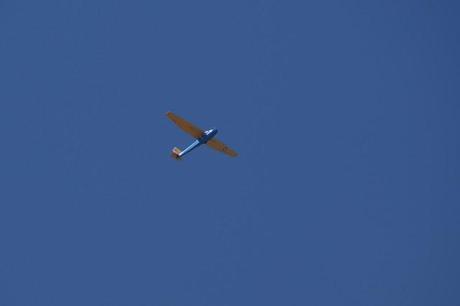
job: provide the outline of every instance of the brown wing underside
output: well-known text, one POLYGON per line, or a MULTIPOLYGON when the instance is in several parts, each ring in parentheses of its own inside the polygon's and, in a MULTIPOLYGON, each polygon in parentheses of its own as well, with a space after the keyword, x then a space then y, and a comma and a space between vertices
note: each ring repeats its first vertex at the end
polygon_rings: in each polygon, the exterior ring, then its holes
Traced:
POLYGON ((190 135, 195 138, 199 138, 203 135, 204 131, 201 129, 182 118, 171 112, 167 112, 167 117, 177 125, 177 126, 190 135))
POLYGON ((207 144, 208 146, 216 150, 228 155, 232 157, 234 157, 238 156, 238 153, 236 152, 220 141, 214 138, 207 142, 207 144))

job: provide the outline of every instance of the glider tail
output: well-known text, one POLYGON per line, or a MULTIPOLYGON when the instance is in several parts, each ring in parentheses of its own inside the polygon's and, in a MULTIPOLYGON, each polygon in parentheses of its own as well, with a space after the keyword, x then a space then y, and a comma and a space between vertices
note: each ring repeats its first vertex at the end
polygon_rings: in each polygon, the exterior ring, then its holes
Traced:
POLYGON ((171 157, 172 157, 177 160, 180 160, 181 159, 180 154, 182 152, 179 148, 175 147, 174 147, 171 153, 171 157))

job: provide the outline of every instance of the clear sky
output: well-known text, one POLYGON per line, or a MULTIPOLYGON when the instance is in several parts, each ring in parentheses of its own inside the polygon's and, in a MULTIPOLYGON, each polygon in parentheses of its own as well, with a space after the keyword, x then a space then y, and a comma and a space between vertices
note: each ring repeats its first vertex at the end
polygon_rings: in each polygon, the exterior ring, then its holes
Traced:
POLYGON ((460 57, 460 5, 458 1, 210 1, 21 1, 5 0, 0 2, 0 305, 220 305, 348 305, 357 306, 460 305, 460 57), (193 140, 167 120, 165 113, 171 110, 203 128, 219 127, 218 137, 241 154, 236 160, 202 147, 178 163, 168 156, 173 146, 185 147, 193 140))

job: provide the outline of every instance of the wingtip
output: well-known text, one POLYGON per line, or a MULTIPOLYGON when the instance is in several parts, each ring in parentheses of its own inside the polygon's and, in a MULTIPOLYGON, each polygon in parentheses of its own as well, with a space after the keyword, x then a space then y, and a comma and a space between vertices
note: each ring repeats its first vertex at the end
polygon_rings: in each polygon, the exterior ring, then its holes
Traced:
POLYGON ((166 118, 167 116, 170 120, 174 121, 174 119, 176 116, 173 112, 169 111, 167 112, 166 113, 166 118))

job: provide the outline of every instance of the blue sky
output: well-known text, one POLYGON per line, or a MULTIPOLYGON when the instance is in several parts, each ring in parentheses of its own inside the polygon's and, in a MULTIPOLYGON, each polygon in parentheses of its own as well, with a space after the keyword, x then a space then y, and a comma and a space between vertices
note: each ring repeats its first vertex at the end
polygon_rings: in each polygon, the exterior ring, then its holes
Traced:
POLYGON ((460 77, 459 3, 454 1, 0 1, 0 305, 435 305, 459 305, 460 209, 459 115, 460 77), (192 140, 166 119, 165 112, 173 111, 204 128, 219 127, 219 138, 241 153, 235 160, 203 147, 179 163, 168 157, 172 146, 186 147, 192 140))

